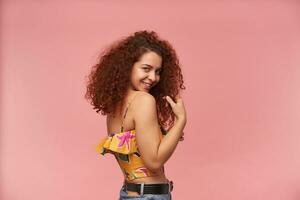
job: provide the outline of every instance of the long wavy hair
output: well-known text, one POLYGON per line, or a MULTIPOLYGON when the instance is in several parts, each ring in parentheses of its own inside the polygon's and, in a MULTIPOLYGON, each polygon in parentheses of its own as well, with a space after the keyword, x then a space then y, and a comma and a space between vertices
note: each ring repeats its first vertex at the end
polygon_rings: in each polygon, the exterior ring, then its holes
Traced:
POLYGON ((180 93, 180 89, 185 89, 183 83, 183 79, 178 58, 175 51, 172 46, 168 41, 159 38, 156 32, 143 30, 136 32, 126 37, 115 42, 101 52, 98 62, 93 66, 91 72, 88 76, 85 98, 90 101, 97 113, 101 113, 102 115, 113 114, 119 111, 117 108, 122 108, 124 103, 124 98, 129 87, 132 68, 135 62, 137 62, 142 55, 147 52, 152 51, 161 56, 162 60, 162 70, 160 76, 160 81, 148 91, 156 100, 158 119, 159 124, 166 130, 168 130, 174 125, 175 115, 169 105, 163 97, 167 95, 174 99, 180 93))

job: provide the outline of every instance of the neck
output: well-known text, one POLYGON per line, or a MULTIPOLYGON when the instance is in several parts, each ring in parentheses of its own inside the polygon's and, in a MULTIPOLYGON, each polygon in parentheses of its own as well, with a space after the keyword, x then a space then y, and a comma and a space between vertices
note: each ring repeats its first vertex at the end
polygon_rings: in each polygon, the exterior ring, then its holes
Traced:
POLYGON ((129 88, 126 93, 125 98, 126 100, 126 98, 131 96, 137 91, 131 88, 129 88))

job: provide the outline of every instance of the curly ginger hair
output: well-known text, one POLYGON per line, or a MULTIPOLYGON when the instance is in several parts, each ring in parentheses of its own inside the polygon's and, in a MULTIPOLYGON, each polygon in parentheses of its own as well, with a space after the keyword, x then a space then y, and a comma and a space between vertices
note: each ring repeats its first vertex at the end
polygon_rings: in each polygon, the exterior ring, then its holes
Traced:
POLYGON ((155 98, 157 107, 158 119, 159 124, 167 130, 174 125, 175 115, 170 106, 162 97, 169 95, 173 100, 178 95, 181 89, 185 89, 183 82, 183 78, 180 67, 178 58, 175 51, 172 46, 168 41, 160 39, 155 31, 144 31, 139 31, 127 37, 117 41, 110 46, 101 53, 99 61, 92 67, 92 70, 88 77, 87 90, 85 96, 94 107, 97 113, 101 113, 102 115, 113 114, 118 111, 117 108, 118 106, 122 107, 124 103, 124 99, 130 83, 130 77, 132 68, 135 62, 137 62, 142 55, 147 52, 152 51, 158 54, 162 59, 162 63, 160 76, 160 80, 154 87, 149 90, 149 93, 155 98))

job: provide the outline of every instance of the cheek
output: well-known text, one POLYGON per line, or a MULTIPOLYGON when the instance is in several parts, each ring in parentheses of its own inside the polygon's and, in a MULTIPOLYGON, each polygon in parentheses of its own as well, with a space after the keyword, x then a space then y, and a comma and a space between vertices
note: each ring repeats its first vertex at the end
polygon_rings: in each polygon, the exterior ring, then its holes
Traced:
POLYGON ((140 71, 136 73, 136 78, 139 79, 143 79, 148 75, 144 72, 140 71))
POLYGON ((138 84, 139 84, 140 81, 146 77, 146 74, 143 72, 139 71, 135 71, 132 75, 131 79, 133 83, 138 84))

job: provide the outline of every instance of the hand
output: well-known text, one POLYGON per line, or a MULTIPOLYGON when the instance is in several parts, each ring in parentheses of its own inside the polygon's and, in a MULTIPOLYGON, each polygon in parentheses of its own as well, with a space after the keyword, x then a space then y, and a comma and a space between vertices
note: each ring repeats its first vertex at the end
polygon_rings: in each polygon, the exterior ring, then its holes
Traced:
POLYGON ((186 121, 186 113, 185 108, 183 102, 181 98, 177 98, 175 103, 169 96, 165 96, 165 98, 170 105, 177 119, 184 119, 182 120, 186 121))

